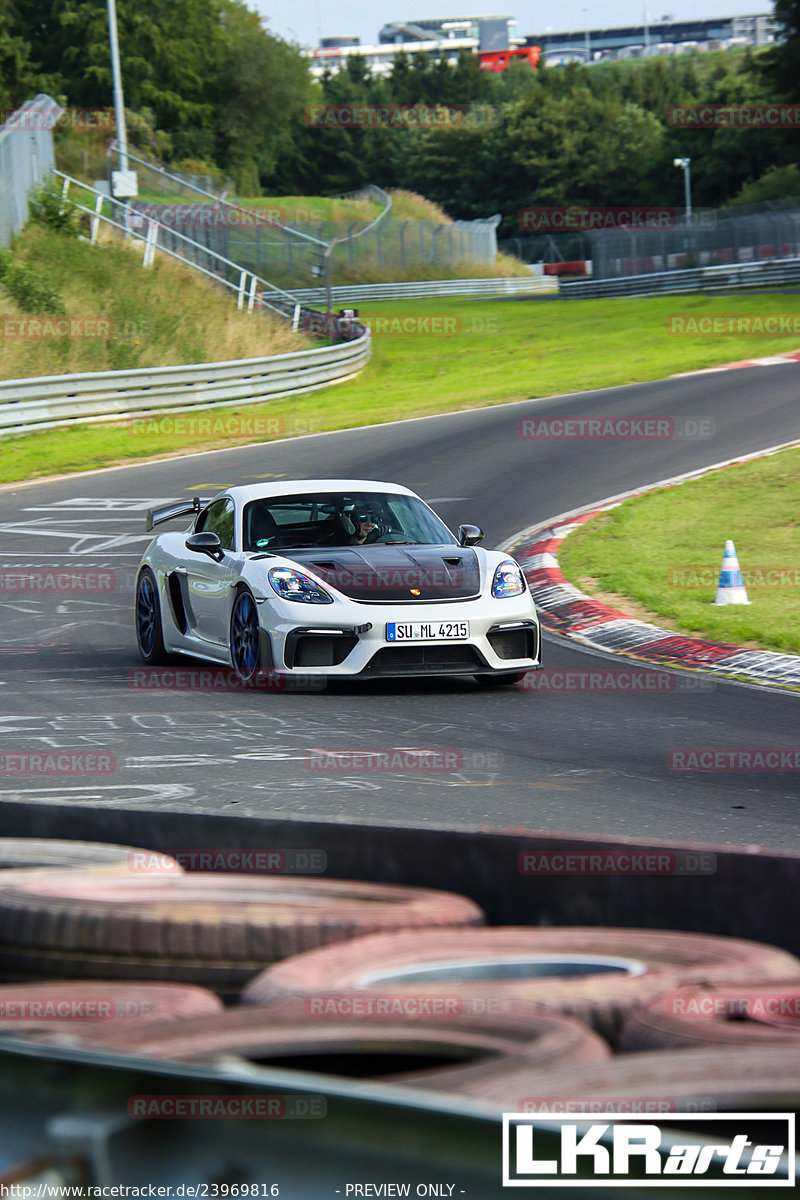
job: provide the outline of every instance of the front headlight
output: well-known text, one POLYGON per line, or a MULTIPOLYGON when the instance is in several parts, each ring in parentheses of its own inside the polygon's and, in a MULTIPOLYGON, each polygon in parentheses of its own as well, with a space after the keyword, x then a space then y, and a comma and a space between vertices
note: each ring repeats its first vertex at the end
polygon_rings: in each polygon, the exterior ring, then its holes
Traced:
POLYGON ((500 564, 496 569, 493 580, 491 592, 493 597, 498 598, 514 597, 524 593, 526 587, 521 568, 514 562, 509 560, 500 564))
POLYGON ((305 603, 320 604, 332 603, 333 599, 321 586, 307 576, 294 569, 277 567, 269 570, 268 579, 274 591, 283 599, 305 603))

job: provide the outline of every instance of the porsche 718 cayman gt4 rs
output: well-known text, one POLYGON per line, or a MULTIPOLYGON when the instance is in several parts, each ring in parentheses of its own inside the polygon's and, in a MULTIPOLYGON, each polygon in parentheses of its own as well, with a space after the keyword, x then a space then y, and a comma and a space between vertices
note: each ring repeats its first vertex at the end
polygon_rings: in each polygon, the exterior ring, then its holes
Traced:
POLYGON ((539 625, 533 600, 519 565, 505 553, 481 548, 482 530, 462 524, 456 537, 418 496, 402 485, 356 480, 299 480, 229 488, 210 501, 195 499, 161 507, 148 513, 148 527, 194 513, 190 530, 160 533, 149 543, 137 575, 135 613, 137 639, 142 658, 149 664, 162 663, 169 654, 189 655, 232 667, 241 682, 255 682, 261 675, 367 677, 473 674, 481 683, 509 683, 541 665, 539 625))

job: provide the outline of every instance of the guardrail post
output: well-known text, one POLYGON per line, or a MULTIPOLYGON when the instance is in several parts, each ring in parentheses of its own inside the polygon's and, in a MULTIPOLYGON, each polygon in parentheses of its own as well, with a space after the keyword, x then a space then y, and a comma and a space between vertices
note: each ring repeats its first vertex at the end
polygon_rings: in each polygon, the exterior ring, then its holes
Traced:
POLYGON ((240 278, 237 293, 237 308, 241 310, 243 306, 248 271, 242 270, 240 274, 240 278))
POLYGON ((257 279, 254 274, 251 278, 248 300, 248 312, 252 313, 253 311, 256 293, 257 279))
POLYGON ((296 304, 294 308, 292 320, 292 331, 297 333, 300 323, 302 309, 300 304, 296 304))
POLYGON ((148 223, 142 267, 149 267, 153 265, 158 238, 159 227, 156 221, 150 220, 148 223))
POLYGON ((92 244, 96 243, 100 222, 100 214, 103 202, 103 197, 98 195, 95 202, 94 215, 91 220, 91 225, 90 240, 92 244))

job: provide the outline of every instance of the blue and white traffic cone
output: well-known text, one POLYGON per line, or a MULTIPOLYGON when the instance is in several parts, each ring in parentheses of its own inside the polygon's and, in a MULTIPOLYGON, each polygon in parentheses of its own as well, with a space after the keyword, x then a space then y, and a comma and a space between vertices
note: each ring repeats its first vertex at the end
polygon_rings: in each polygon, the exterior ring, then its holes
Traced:
POLYGON ((714 605, 750 605, 733 540, 727 540, 725 544, 722 566, 714 605))

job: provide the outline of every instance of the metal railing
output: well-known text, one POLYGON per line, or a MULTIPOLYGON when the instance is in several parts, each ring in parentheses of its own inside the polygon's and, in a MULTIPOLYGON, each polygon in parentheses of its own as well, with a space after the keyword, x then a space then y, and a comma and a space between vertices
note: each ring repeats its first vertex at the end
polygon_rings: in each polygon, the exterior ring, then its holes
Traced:
POLYGON ((618 296, 639 297, 658 294, 674 294, 716 290, 771 286, 800 283, 800 257, 726 266, 718 266, 660 272, 609 279, 559 283, 559 296, 566 299, 580 299, 618 296))
POLYGON ((161 223, 153 217, 144 218, 127 202, 111 198, 82 182, 56 169, 52 175, 62 181, 62 197, 90 218, 90 242, 95 243, 101 222, 144 243, 142 266, 151 266, 157 250, 235 291, 239 309, 247 303, 248 312, 253 310, 257 302, 284 317, 293 313, 299 305, 294 295, 261 278, 240 265, 161 223), (68 196, 72 186, 92 195, 94 202, 94 209, 68 196), (104 210, 107 205, 112 209, 110 217, 104 210))
MULTIPOLYGON (((331 289, 333 304, 355 304, 373 301, 396 300, 453 296, 476 297, 489 297, 554 293, 558 291, 558 281, 553 277, 531 276, 527 277, 504 277, 473 279, 431 280, 366 284, 351 284, 336 286, 331 289)), ((299 289, 292 294, 305 304, 321 303, 325 298, 325 289, 314 288, 310 289, 299 289)))
MULTIPOLYGON (((303 306, 300 300, 222 256, 151 219, 136 224, 140 215, 127 203, 113 199, 57 170, 51 174, 62 181, 62 196, 88 219, 91 242, 95 242, 102 223, 141 242, 143 249, 142 266, 151 265, 158 250, 236 293, 239 308, 267 307, 292 321, 293 328, 345 343, 300 352, 227 362, 28 378, 0 382, 0 437, 77 423, 104 421, 153 412, 180 412, 211 405, 240 404, 244 401, 272 399, 302 393, 352 378, 370 360, 370 332, 357 322, 332 320, 303 306), (68 196, 72 186, 94 197, 94 208, 68 196), (164 245, 166 232, 170 234, 170 245, 164 245), (103 210, 110 205, 111 216, 103 210)), ((42 316, 42 322, 61 318, 42 316)))
POLYGON ((366 332, 361 338, 339 345, 260 358, 180 366, 101 372, 0 381, 0 437, 76 423, 99 422, 145 414, 186 412, 211 405, 222 406, 279 398, 303 393, 352 378, 366 365, 370 355, 370 336, 366 332))

